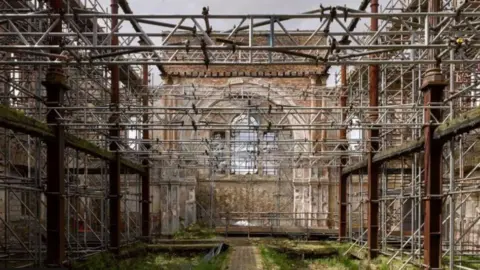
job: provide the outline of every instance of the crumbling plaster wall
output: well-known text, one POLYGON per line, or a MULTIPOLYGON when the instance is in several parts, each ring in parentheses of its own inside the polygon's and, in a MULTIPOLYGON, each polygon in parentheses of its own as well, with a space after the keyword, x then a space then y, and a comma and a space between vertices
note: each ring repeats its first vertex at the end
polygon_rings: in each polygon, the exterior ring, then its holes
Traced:
MULTIPOLYGON (((270 222, 267 217, 274 213, 285 221, 276 224, 288 226, 333 226, 332 205, 336 204, 336 191, 328 184, 329 174, 328 170, 320 170, 304 167, 282 169, 279 175, 275 176, 257 174, 244 176, 228 173, 210 172, 209 166, 205 166, 192 173, 184 173, 184 175, 195 176, 196 186, 188 192, 188 199, 194 201, 198 205, 196 216, 208 221, 211 215, 218 224, 222 224, 222 214, 230 213, 231 217, 245 220, 250 219, 251 224, 264 225, 270 222)), ((253 78, 249 77, 231 78, 197 78, 171 77, 164 80, 170 85, 193 85, 224 87, 231 86, 232 91, 253 91, 242 95, 270 96, 270 102, 275 105, 304 106, 335 106, 335 102, 319 104, 307 99, 283 98, 287 96, 292 96, 292 91, 309 88, 312 84, 311 75, 299 78, 253 78)), ((159 189, 162 233, 171 233, 179 228, 180 216, 189 216, 193 211, 188 208, 184 202, 185 196, 181 196, 176 185, 172 185, 172 176, 162 171, 162 183, 159 189)), ((294 151, 309 153, 312 149, 312 145, 304 140, 318 139, 319 134, 305 130, 295 130, 288 132, 284 132, 282 139, 289 138, 297 143, 294 151)), ((210 131, 180 131, 173 135, 167 132, 160 131, 153 134, 154 139, 194 139, 211 138, 210 131)), ((241 107, 243 104, 232 104, 229 100, 220 98, 214 93, 212 97, 198 103, 197 107, 202 108, 209 107, 234 106, 241 107)), ((291 124, 308 126, 309 119, 293 113, 287 116, 287 122, 291 124)), ((180 106, 185 106, 180 99, 172 103, 167 98, 157 101, 157 105, 180 106)), ((317 76, 317 85, 324 85, 326 81, 326 76, 317 76)), ((175 182, 180 186, 185 186, 184 179, 177 174, 175 182)), ((196 155, 197 164, 204 164, 205 156, 196 155)), ((204 115, 193 116, 197 123, 204 115)), ((329 131, 326 136, 336 136, 336 132, 329 131)), ((169 159, 174 158, 174 154, 170 154, 169 159)), ((267 104, 257 104, 262 107, 267 104)), ((319 118, 318 122, 326 120, 319 118)))

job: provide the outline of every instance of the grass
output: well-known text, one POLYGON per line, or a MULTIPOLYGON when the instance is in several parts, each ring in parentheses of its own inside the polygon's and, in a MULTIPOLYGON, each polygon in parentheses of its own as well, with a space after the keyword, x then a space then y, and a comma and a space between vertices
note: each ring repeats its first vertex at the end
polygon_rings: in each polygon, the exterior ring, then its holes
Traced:
MULTIPOLYGON (((302 242, 285 240, 281 241, 275 240, 257 242, 265 269, 274 270, 363 270, 371 269, 380 270, 388 270, 399 269, 402 264, 400 260, 394 260, 388 265, 389 258, 381 256, 371 261, 367 259, 356 259, 345 252, 350 248, 350 244, 344 244, 336 242, 302 242), (322 250, 335 249, 336 253, 311 252, 315 249, 322 250), (298 252, 283 252, 287 247, 298 252)), ((130 256, 141 255, 136 257, 125 259, 116 258, 109 253, 102 253, 91 257, 85 262, 74 265, 73 269, 99 270, 104 269, 133 270, 182 270, 186 269, 199 270, 226 270, 228 259, 230 255, 228 251, 222 253, 208 262, 203 260, 204 252, 192 251, 185 252, 181 250, 158 253, 148 245, 141 244, 137 246, 133 246, 128 249, 130 256)), ((462 264, 478 270, 480 262, 478 257, 462 256, 462 264)), ((410 264, 404 269, 418 269, 410 264)), ((356 246, 349 251, 359 253, 356 246)))
POLYGON ((310 263, 313 269, 325 269, 346 270, 359 270, 360 268, 360 262, 345 256, 338 256, 340 257, 321 258, 323 259, 312 260, 310 263))
POLYGON ((301 269, 301 267, 306 267, 306 263, 302 260, 294 260, 289 257, 285 254, 275 251, 263 245, 260 245, 260 251, 263 261, 263 265, 265 269, 287 270, 294 269, 301 269))
POLYGON ((260 249, 263 260, 264 267, 265 269, 286 270, 309 269, 320 269, 324 270, 328 269, 341 270, 360 270, 360 265, 359 261, 357 261, 347 256, 339 255, 326 257, 315 259, 300 260, 290 257, 284 253, 281 253, 265 246, 261 244, 260 249))
MULTIPOLYGON (((470 255, 462 255, 461 257, 459 256, 455 256, 455 265, 461 265, 469 268, 476 269, 480 269, 480 256, 470 255)), ((444 266, 448 266, 449 264, 450 259, 448 256, 443 258, 443 262, 444 266)))
MULTIPOLYGON (((295 256, 290 256, 276 248, 271 248, 271 242, 270 245, 261 244, 260 249, 265 269, 284 270, 301 270, 305 269, 312 270, 365 270, 369 269, 382 270, 388 270, 399 269, 403 263, 398 260, 394 260, 388 265, 389 258, 384 256, 380 256, 374 260, 370 261, 365 257, 361 257, 365 259, 357 259, 348 254, 344 253, 350 248, 350 244, 344 244, 336 242, 324 242, 320 243, 316 243, 308 246, 317 246, 319 250, 332 248, 336 250, 336 254, 332 255, 325 254, 323 257, 320 252, 317 257, 313 256, 308 259, 298 259, 299 253, 295 256)), ((291 242, 287 243, 284 241, 276 243, 282 246, 295 245, 299 247, 306 244, 291 242)), ((407 265, 405 269, 417 269, 415 266, 407 265)), ((358 252, 355 247, 348 252, 358 252)))
POLYGON ((117 269, 124 270, 132 269, 139 270, 167 269, 176 270, 180 270, 185 269, 185 266, 198 264, 201 258, 202 257, 197 256, 187 257, 178 257, 172 254, 148 254, 147 256, 128 259, 119 262, 117 269))
MULTIPOLYGON (((403 264, 403 263, 397 260, 392 260, 392 261, 389 266, 388 262, 390 258, 388 258, 384 256, 380 256, 372 260, 371 264, 377 266, 377 269, 382 270, 399 269, 403 264)), ((410 267, 411 266, 407 266, 403 269, 413 269, 408 267, 410 267)))
POLYGON ((201 249, 192 249, 187 252, 181 250, 176 252, 162 246, 162 251, 158 252, 154 245, 146 245, 142 243, 138 243, 122 249, 119 256, 114 256, 112 253, 106 252, 99 253, 89 257, 84 261, 78 261, 74 262, 72 269, 84 270, 101 270, 105 269, 128 270, 183 270, 187 269, 192 270, 221 270, 226 269, 226 264, 229 254, 228 250, 213 258, 208 262, 203 260, 204 256, 211 248, 201 249))
POLYGON ((90 257, 86 262, 75 264, 72 269, 99 270, 106 269, 129 270, 182 270, 186 269, 199 270, 221 270, 225 269, 228 256, 228 252, 224 252, 208 262, 202 260, 204 255, 178 256, 174 254, 147 254, 142 256, 121 260, 116 260, 115 257, 108 253, 103 253, 90 257))
POLYGON ((227 269, 228 260, 231 253, 227 250, 228 251, 224 252, 219 255, 215 257, 210 261, 208 262, 202 261, 193 269, 198 270, 222 270, 227 269))
POLYGON ((114 268, 115 262, 115 257, 111 254, 106 252, 102 252, 102 253, 97 254, 90 257, 84 262, 75 262, 73 265, 72 269, 96 270, 105 269, 112 269, 113 266, 114 268))

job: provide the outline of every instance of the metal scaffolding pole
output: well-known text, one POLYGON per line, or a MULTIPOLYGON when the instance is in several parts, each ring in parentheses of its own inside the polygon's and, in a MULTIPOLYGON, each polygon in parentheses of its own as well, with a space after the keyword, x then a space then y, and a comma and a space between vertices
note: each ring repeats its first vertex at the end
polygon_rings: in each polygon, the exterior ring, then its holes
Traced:
MULTIPOLYGON (((119 149, 120 131, 120 127, 116 124, 120 121, 119 106, 120 99, 119 86, 119 66, 114 64, 110 66, 111 72, 111 106, 112 114, 109 123, 113 124, 110 129, 109 135, 110 137, 110 143, 109 150, 115 154, 114 159, 109 164, 109 182, 110 186, 109 190, 110 224, 110 250, 114 253, 118 254, 120 250, 121 232, 121 213, 120 208, 121 204, 120 181, 121 170, 119 149)), ((116 17, 112 17, 112 30, 111 41, 112 45, 118 45, 118 38, 116 35, 118 20, 116 17)), ((119 9, 118 0, 111 0, 111 8, 112 14, 117 14, 119 9)))
MULTIPOLYGON (((368 212, 368 246, 369 258, 372 259, 378 255, 378 236, 379 216, 378 218, 379 210, 379 198, 378 194, 379 190, 378 181, 378 164, 374 164, 373 161, 374 152, 378 151, 378 143, 379 131, 376 127, 368 131, 369 132, 368 169, 368 205, 369 203, 368 212)), ((370 118, 370 123, 376 123, 378 118, 378 84, 379 80, 378 75, 379 69, 378 65, 369 65, 369 92, 370 118)), ((378 13, 378 0, 371 0, 371 13, 378 13)), ((371 31, 378 31, 378 19, 372 17, 371 22, 371 31)))
MULTIPOLYGON (((142 162, 145 168, 146 173, 142 175, 142 237, 150 237, 150 170, 149 157, 147 153, 142 162)), ((142 105, 145 107, 149 106, 149 94, 148 96, 149 74, 148 65, 143 65, 143 78, 144 90, 146 94, 142 98, 142 105)), ((151 147, 148 141, 150 140, 149 131, 148 129, 144 129, 142 133, 142 139, 146 142, 142 145, 148 153, 151 147)), ((142 117, 143 124, 149 124, 149 118, 148 111, 146 110, 142 117)))
MULTIPOLYGON (((347 198, 347 190, 348 176, 342 174, 342 168, 346 165, 347 161, 346 154, 341 156, 339 175, 340 179, 339 188, 340 209, 339 230, 339 236, 340 240, 345 240, 347 237, 347 209, 348 205, 347 198)), ((344 64, 341 67, 341 76, 340 99, 340 107, 347 107, 347 97, 348 92, 347 79, 347 68, 344 64)), ((347 131, 346 127, 339 130, 339 139, 346 142, 346 135, 347 131)), ((348 151, 348 145, 349 144, 345 143, 341 146, 343 151, 348 151)), ((342 110, 341 117, 341 123, 345 122, 346 116, 342 110)))
MULTIPOLYGON (((435 128, 431 123, 431 118, 441 119, 442 115, 440 109, 427 109, 425 112, 425 122, 424 135, 425 139, 424 170, 425 192, 424 206, 425 208, 425 249, 424 262, 428 269, 435 269, 440 267, 441 263, 441 225, 442 221, 441 217, 442 211, 442 170, 443 140, 433 140, 433 133, 435 128)), ((443 78, 440 70, 436 69, 431 69, 426 75, 422 89, 424 93, 424 100, 425 104, 438 103, 443 100, 443 90, 447 84, 443 78)))
MULTIPOLYGON (((442 178, 443 166, 442 161, 444 140, 433 140, 433 134, 436 127, 432 125, 432 119, 441 120, 443 112, 439 109, 425 109, 424 116, 424 136, 425 140, 424 147, 424 170, 425 192, 424 205, 425 209, 424 254, 424 264, 427 269, 437 269, 441 267, 442 247, 441 237, 442 231, 442 178)), ((442 72, 439 68, 433 67, 426 72, 422 88, 424 96, 424 105, 438 104, 443 101, 444 96, 443 92, 447 84, 444 80, 442 72)), ((428 11, 435 12, 441 10, 441 1, 437 0, 430 0, 428 3, 428 11)), ((438 22, 438 18, 433 17, 428 20, 429 25, 436 25, 438 22)), ((431 50, 429 57, 432 59, 437 56, 438 51, 431 50)), ((427 34, 426 43, 430 41, 427 34)))
MULTIPOLYGON (((56 139, 52 141, 47 141, 47 189, 46 193, 47 201, 47 252, 45 264, 50 267, 61 267, 65 259, 65 168, 65 130, 61 119, 63 114, 62 110, 52 110, 47 115, 47 123, 53 124, 52 130, 56 139)), ((64 102, 64 94, 67 89, 64 71, 61 68, 51 67, 46 76, 46 80, 42 83, 46 87, 47 95, 47 106, 54 107, 62 107, 64 102)), ((59 12, 63 9, 63 2, 58 0, 53 0, 49 2, 54 11, 59 12)), ((52 32, 62 32, 62 24, 54 20, 52 27, 52 32)), ((50 39, 50 44, 55 45, 59 45, 62 39, 57 37, 50 39)), ((59 53, 56 49, 51 53, 59 53)))

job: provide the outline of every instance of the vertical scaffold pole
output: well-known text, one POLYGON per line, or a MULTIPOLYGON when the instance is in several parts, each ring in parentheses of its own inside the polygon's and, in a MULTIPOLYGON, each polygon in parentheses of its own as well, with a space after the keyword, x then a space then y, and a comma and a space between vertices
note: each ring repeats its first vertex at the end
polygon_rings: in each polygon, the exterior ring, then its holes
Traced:
MULTIPOLYGON (((378 165, 373 163, 373 157, 375 152, 378 150, 379 129, 375 126, 378 119, 378 75, 379 65, 369 65, 369 104, 370 108, 369 111, 370 121, 374 126, 369 130, 368 165, 368 248, 369 258, 372 259, 378 255, 378 217, 379 211, 378 178, 378 165)), ((378 18, 371 17, 371 31, 378 31, 378 18)), ((378 13, 378 0, 371 0, 371 13, 378 13)), ((376 56, 372 55, 373 59, 376 56)))

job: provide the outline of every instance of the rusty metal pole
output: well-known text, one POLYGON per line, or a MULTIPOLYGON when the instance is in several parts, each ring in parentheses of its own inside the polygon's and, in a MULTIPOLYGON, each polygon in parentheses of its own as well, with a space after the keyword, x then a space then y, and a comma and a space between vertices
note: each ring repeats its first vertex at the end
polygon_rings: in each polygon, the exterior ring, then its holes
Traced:
MULTIPOLYGON (((444 89, 447 85, 439 67, 431 67, 427 70, 421 89, 424 95, 424 126, 424 136, 425 140, 424 147, 424 169, 425 193, 424 205, 425 209, 424 242, 424 264, 426 269, 439 269, 441 265, 442 249, 441 237, 442 211, 442 153, 444 142, 432 139, 436 126, 433 122, 442 121, 442 110, 430 107, 441 105, 443 100, 444 89)), ((428 12, 433 12, 440 11, 440 7, 441 1, 435 0, 429 0, 428 12)), ((429 25, 433 26, 437 24, 438 19, 433 17, 429 21, 429 25)), ((430 59, 434 58, 437 52, 433 50, 430 53, 430 59)))
MULTIPOLYGON (((436 269, 440 267, 442 254, 441 249, 441 228, 442 220, 441 216, 442 210, 442 159, 443 141, 433 140, 433 134, 436 127, 433 123, 437 121, 441 121, 442 115, 441 109, 430 108, 432 109, 425 109, 424 120, 425 118, 424 135, 425 141, 424 148, 424 162, 425 200, 424 204, 425 210, 424 252, 424 263, 428 269, 436 269)), ((441 69, 434 68, 427 71, 422 87, 424 94, 424 106, 434 106, 442 103, 443 99, 443 90, 447 85, 441 73, 441 69)))
MULTIPOLYGON (((373 164, 373 158, 374 154, 378 149, 378 141, 379 131, 377 127, 375 127, 378 117, 378 72, 379 68, 378 65, 369 65, 369 95, 370 117, 370 121, 374 126, 369 132, 368 169, 368 201, 369 205, 368 210, 368 248, 369 258, 372 259, 378 255, 378 213, 379 209, 378 192, 378 165, 373 164)), ((371 0, 371 13, 378 13, 378 0, 371 0)), ((378 31, 378 18, 371 18, 371 31, 378 31)), ((371 58, 376 57, 371 54, 371 58)))
MULTIPOLYGON (((340 178, 339 191, 340 204, 339 235, 339 240, 341 241, 346 239, 347 225, 347 176, 342 175, 342 169, 346 164, 347 160, 344 154, 340 158, 340 163, 339 174, 340 178)), ((345 65, 341 65, 341 81, 340 104, 341 109, 342 107, 341 118, 341 123, 345 124, 346 117, 346 113, 343 111, 346 106, 347 102, 347 69, 345 65)), ((348 146, 346 134, 347 130, 346 126, 340 130, 339 138, 342 142, 342 150, 347 152, 348 146)))
MULTIPOLYGON (((45 263, 47 267, 61 267, 65 259, 65 199, 64 195, 65 189, 65 170, 64 166, 65 154, 65 130, 61 122, 63 110, 50 110, 47 114, 47 124, 56 124, 51 128, 56 138, 46 143, 47 147, 47 189, 46 193, 47 207, 47 251, 45 263)), ((46 87, 47 97, 47 107, 59 107, 63 106, 64 94, 68 88, 66 85, 66 78, 62 67, 51 66, 47 72, 46 79, 42 84, 46 87)), ((63 14, 63 2, 60 0, 51 0, 49 3, 54 13, 63 14)), ((51 36, 48 44, 59 46, 63 42, 61 37, 51 36)), ((58 33, 62 32, 62 23, 58 22, 52 29, 52 33, 58 33)), ((59 49, 52 49, 50 53, 59 54, 59 49)))
MULTIPOLYGON (((110 123, 116 123, 117 125, 111 127, 109 131, 110 139, 110 150, 115 154, 115 160, 110 161, 109 168, 110 200, 109 204, 110 208, 110 250, 118 255, 120 246, 120 224, 121 220, 120 218, 121 214, 120 209, 120 161, 119 146, 117 142, 120 138, 120 129, 118 124, 119 120, 119 69, 118 65, 111 65, 111 106, 112 114, 110 119, 110 123)), ((111 43, 114 47, 119 44, 117 34, 116 36, 118 22, 118 18, 114 17, 113 16, 111 26, 112 30, 111 43)), ((112 14, 118 14, 118 0, 111 0, 111 10, 112 14)))
MULTIPOLYGON (((142 175, 142 237, 149 237, 150 229, 150 178, 149 157, 147 153, 142 162, 144 166, 146 171, 144 175, 142 175)), ((144 95, 142 99, 142 104, 145 109, 149 106, 149 97, 148 82, 149 80, 148 65, 143 65, 143 75, 144 95)), ((144 146, 147 151, 151 148, 149 141, 149 131, 147 126, 144 127, 142 137, 144 141, 144 146)), ((142 121, 144 124, 148 124, 148 111, 144 112, 142 121)))

